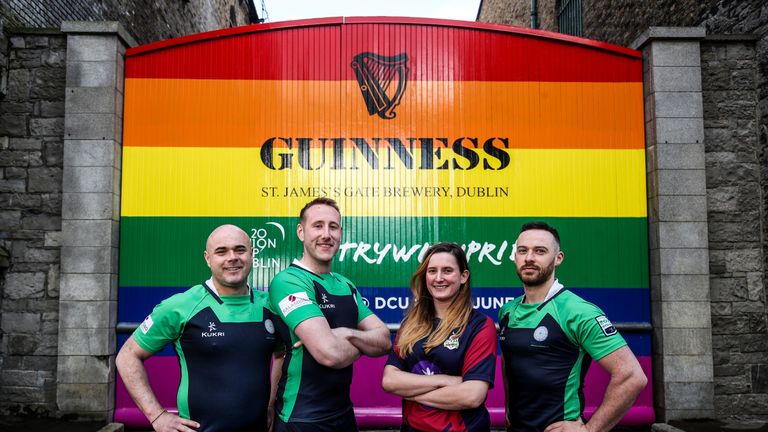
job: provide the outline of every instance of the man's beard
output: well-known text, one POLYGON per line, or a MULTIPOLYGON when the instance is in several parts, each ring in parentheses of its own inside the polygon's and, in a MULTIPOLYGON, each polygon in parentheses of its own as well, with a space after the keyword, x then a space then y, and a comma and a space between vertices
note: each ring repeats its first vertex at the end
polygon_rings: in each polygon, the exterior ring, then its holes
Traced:
POLYGON ((516 269, 518 276, 523 283, 527 286, 538 286, 543 284, 549 280, 554 271, 555 267, 555 260, 551 260, 553 261, 546 267, 538 271, 538 273, 531 277, 524 277, 521 272, 521 269, 517 268, 516 269))

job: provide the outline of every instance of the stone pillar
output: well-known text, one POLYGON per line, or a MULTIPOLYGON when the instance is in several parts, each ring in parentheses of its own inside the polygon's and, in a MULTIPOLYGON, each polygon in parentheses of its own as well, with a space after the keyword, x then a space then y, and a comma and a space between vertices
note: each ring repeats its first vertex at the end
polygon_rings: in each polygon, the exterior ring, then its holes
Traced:
POLYGON ((659 420, 710 418, 714 416, 713 396, 714 390, 709 275, 708 221, 707 208, 700 53, 700 41, 705 35, 705 28, 681 28, 651 27, 631 45, 643 53, 649 233, 652 321, 653 327, 654 397, 659 420))
POLYGON ((57 385, 57 403, 61 413, 77 413, 79 417, 90 417, 111 421, 114 409, 117 293, 123 97, 124 56, 126 47, 136 44, 118 22, 64 22, 61 29, 67 36, 67 48, 62 221, 62 237, 57 385))

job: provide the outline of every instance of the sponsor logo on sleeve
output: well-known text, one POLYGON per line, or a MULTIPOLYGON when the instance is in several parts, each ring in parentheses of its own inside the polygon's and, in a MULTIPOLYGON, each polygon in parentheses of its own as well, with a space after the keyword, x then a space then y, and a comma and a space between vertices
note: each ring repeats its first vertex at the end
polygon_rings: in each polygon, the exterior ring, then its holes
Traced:
POLYGON ((595 318, 605 336, 612 336, 617 334, 617 330, 611 322, 604 314, 595 318))
POLYGON ((153 324, 153 320, 152 320, 151 316, 147 316, 144 321, 140 324, 140 328, 143 333, 143 334, 147 334, 148 330, 149 331, 153 324))
POLYGON ((289 314, 300 307, 312 304, 311 299, 310 301, 306 292, 299 292, 297 293, 290 294, 283 298, 279 303, 279 307, 283 316, 287 317, 289 314))

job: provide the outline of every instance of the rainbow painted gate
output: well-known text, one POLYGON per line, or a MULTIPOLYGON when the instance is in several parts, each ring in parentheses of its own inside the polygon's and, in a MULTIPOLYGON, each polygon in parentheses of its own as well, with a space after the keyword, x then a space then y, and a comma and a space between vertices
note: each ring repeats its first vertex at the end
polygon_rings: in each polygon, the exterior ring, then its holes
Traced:
MULTIPOLYGON (((130 49, 126 55, 118 331, 142 320, 159 301, 205 279, 209 274, 201 256, 207 234, 220 223, 235 223, 250 233, 254 248, 252 286, 264 290, 273 276, 301 254, 301 246, 294 233, 299 209, 312 198, 326 195, 339 201, 344 219, 344 238, 333 269, 355 281, 372 310, 393 327, 399 323, 408 300, 408 279, 429 242, 454 241, 463 245, 469 256, 476 306, 494 318, 502 302, 521 293, 513 262, 513 243, 523 221, 546 220, 560 229, 566 260, 557 272, 560 282, 601 307, 623 332, 649 377, 651 348, 644 145, 642 67, 639 52, 599 42, 528 29, 466 22, 401 18, 330 18, 250 26, 185 37, 130 49)), ((382 392, 379 385, 384 359, 361 359, 356 365, 352 393, 361 426, 399 425, 400 399, 382 392)), ((169 347, 147 362, 153 387, 166 407, 174 408, 179 365, 169 347)), ((135 426, 147 423, 118 382, 116 420, 135 426)), ((625 419, 624 424, 649 424, 654 420, 650 384, 625 419)), ((598 405, 607 379, 599 366, 589 372, 586 391, 588 414, 598 405)), ((503 387, 499 378, 487 401, 495 425, 503 424, 503 387)))

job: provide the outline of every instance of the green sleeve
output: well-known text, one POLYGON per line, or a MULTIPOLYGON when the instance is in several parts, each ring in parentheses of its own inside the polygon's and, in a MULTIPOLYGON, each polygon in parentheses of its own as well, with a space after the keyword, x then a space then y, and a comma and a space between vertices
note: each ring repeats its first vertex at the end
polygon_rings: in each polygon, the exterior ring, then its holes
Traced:
POLYGON ((272 308, 275 312, 286 324, 293 333, 296 326, 305 320, 312 317, 323 316, 315 298, 315 294, 311 286, 307 281, 285 271, 277 274, 270 284, 269 291, 269 297, 272 308))
POLYGON ((605 315, 601 309, 591 303, 583 302, 573 312, 570 326, 572 329, 574 337, 581 347, 589 354, 592 359, 596 361, 602 358, 627 344, 625 341, 605 315))
POLYGON ((166 345, 178 339, 185 325, 186 316, 178 306, 177 302, 179 294, 170 298, 165 300, 155 307, 151 313, 140 325, 133 333, 133 337, 142 349, 154 353, 161 351, 166 345))

